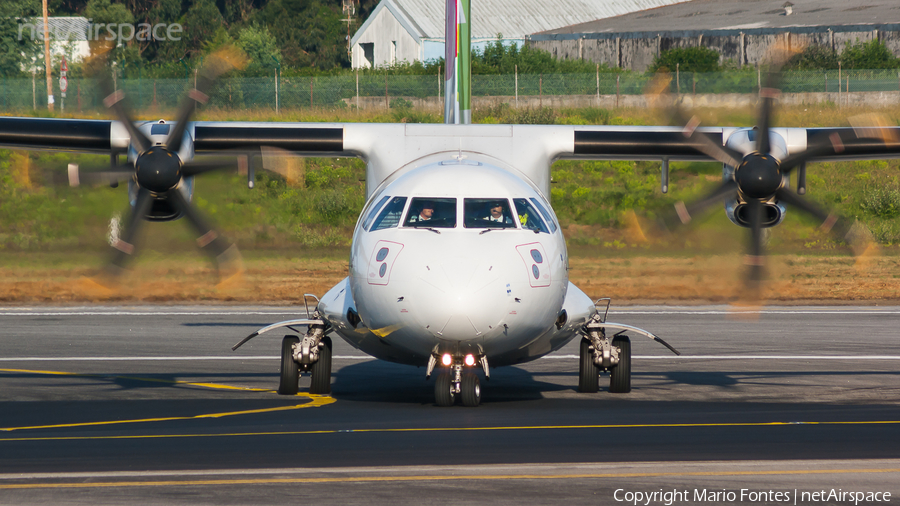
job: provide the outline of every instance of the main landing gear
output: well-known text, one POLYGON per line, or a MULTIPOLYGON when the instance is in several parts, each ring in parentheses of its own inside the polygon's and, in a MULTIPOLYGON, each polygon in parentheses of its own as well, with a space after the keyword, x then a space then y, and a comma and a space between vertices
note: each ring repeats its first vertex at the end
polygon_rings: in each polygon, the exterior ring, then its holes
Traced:
POLYGON ((318 310, 313 315, 313 323, 310 323, 307 333, 302 339, 294 335, 288 335, 283 338, 282 344, 280 381, 278 391, 282 395, 295 395, 299 389, 299 378, 301 370, 311 374, 310 394, 326 395, 331 393, 332 343, 331 338, 325 335, 325 323, 319 319, 318 310))
POLYGON ((635 327, 606 321, 610 299, 599 299, 607 302, 606 309, 602 315, 599 310, 594 313, 586 325, 582 328, 583 338, 580 344, 578 392, 595 393, 599 391, 599 377, 601 371, 610 373, 610 383, 609 392, 614 393, 627 393, 631 391, 631 343, 629 337, 620 334, 626 331, 632 331, 646 336, 662 344, 674 353, 680 355, 678 351, 654 334, 635 327), (605 334, 608 328, 621 330, 610 338, 605 334))
MULTIPOLYGON (((483 356, 477 359, 471 354, 460 357, 455 357, 448 353, 440 356, 440 361, 443 366, 437 376, 435 384, 435 402, 438 406, 445 407, 453 406, 458 396, 465 407, 477 407, 481 401, 481 393, 480 380, 475 370, 475 365, 479 364, 485 372, 485 378, 489 380, 489 371, 486 358, 483 356)), ((429 361, 426 378, 430 376, 438 362, 438 356, 433 354, 429 361)))

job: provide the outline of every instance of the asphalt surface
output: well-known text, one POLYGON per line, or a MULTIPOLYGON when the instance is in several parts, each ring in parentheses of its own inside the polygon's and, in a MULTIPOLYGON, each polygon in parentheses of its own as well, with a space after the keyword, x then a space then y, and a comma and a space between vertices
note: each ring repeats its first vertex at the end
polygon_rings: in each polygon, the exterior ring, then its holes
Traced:
POLYGON ((680 358, 645 337, 633 335, 633 392, 611 395, 605 381, 599 394, 577 394, 577 342, 544 359, 520 366, 495 369, 483 388, 482 406, 439 408, 433 405, 433 381, 424 381, 425 369, 374 361, 336 339, 332 397, 313 397, 304 392, 288 397, 276 395, 281 333, 264 334, 233 353, 229 348, 249 333, 269 323, 298 316, 288 307, 142 307, 0 308, 0 504, 260 504, 277 503, 526 504, 742 504, 869 504, 900 501, 900 307, 783 307, 742 314, 725 307, 627 307, 612 311, 609 320, 649 329, 683 352, 680 358))

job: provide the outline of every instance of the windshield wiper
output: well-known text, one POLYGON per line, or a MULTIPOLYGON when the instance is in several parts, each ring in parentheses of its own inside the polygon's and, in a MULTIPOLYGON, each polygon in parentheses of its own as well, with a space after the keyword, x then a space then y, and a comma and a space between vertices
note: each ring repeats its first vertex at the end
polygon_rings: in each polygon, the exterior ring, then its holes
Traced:
POLYGON ((413 228, 428 230, 433 232, 437 234, 441 234, 441 232, 434 228, 430 227, 415 227, 413 228))

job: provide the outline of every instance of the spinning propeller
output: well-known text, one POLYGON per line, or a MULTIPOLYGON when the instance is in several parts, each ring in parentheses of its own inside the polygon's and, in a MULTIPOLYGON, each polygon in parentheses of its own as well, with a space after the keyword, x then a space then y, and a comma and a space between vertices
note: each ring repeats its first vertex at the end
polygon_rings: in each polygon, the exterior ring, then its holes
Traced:
POLYGON ((740 209, 739 223, 749 228, 750 238, 745 259, 747 270, 745 280, 746 295, 751 300, 758 299, 764 275, 765 256, 763 240, 763 228, 775 225, 779 220, 772 220, 765 212, 777 203, 783 203, 820 220, 820 228, 849 243, 859 252, 866 241, 865 235, 852 232, 849 221, 804 199, 801 195, 806 194, 805 163, 816 157, 838 154, 855 145, 862 144, 871 145, 873 138, 886 144, 897 140, 889 139, 885 129, 856 127, 821 138, 812 138, 804 151, 786 156, 783 142, 776 146, 771 126, 773 103, 780 93, 777 87, 780 65, 776 64, 767 74, 765 87, 761 89, 757 125, 746 137, 752 144, 746 143, 746 153, 718 143, 697 130, 701 121, 695 116, 688 119, 672 101, 671 113, 680 124, 684 125, 682 142, 733 169, 732 175, 703 197, 691 203, 677 202, 673 213, 663 219, 663 225, 670 229, 690 222, 694 216, 726 200, 735 201, 740 209), (790 175, 796 169, 798 173, 797 192, 788 187, 790 175))
POLYGON ((184 160, 192 154, 192 149, 183 150, 187 126, 198 104, 206 104, 209 99, 209 92, 220 75, 242 64, 242 59, 234 50, 226 49, 212 54, 198 73, 195 86, 181 102, 176 120, 164 142, 155 142, 136 126, 127 106, 124 90, 115 90, 109 71, 101 71, 100 90, 105 97, 102 103, 112 110, 129 133, 131 145, 137 154, 128 165, 114 165, 108 170, 78 174, 77 166, 69 172, 70 184, 76 185, 82 182, 107 182, 114 186, 119 181, 132 179, 137 192, 122 234, 112 245, 113 254, 103 274, 108 277, 118 276, 135 252, 134 240, 153 208, 168 208, 172 217, 185 217, 198 234, 197 243, 204 252, 216 261, 223 281, 234 278, 244 270, 237 247, 230 243, 209 225, 182 190, 182 180, 207 172, 236 166, 234 158, 228 160, 221 156, 200 160, 184 160))

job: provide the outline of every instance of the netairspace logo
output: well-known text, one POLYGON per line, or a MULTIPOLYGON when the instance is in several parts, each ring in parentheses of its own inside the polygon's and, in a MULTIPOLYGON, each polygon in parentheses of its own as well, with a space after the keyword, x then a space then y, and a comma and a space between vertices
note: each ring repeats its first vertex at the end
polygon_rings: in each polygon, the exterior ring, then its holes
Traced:
POLYGON ((796 505, 822 503, 845 503, 857 506, 861 503, 868 504, 872 503, 891 502, 891 492, 875 491, 846 491, 839 489, 812 491, 798 491, 797 489, 784 491, 739 489, 740 490, 674 489, 669 490, 661 489, 657 491, 628 491, 624 489, 616 489, 613 495, 615 501, 630 504, 634 506, 643 505, 659 504, 670 506, 681 503, 750 504, 758 503, 796 505))
MULTIPOLYGON (((183 32, 183 25, 176 23, 172 24, 160 23, 153 25, 146 23, 140 23, 136 25, 123 23, 97 23, 88 25, 88 32, 74 31, 59 26, 50 28, 49 33, 51 39, 60 41, 77 40, 104 40, 122 42, 133 40, 145 42, 150 41, 179 41, 183 38, 179 35, 183 32)), ((28 23, 18 23, 18 40, 22 40, 27 37, 34 41, 37 40, 44 41, 43 27, 28 23)))

